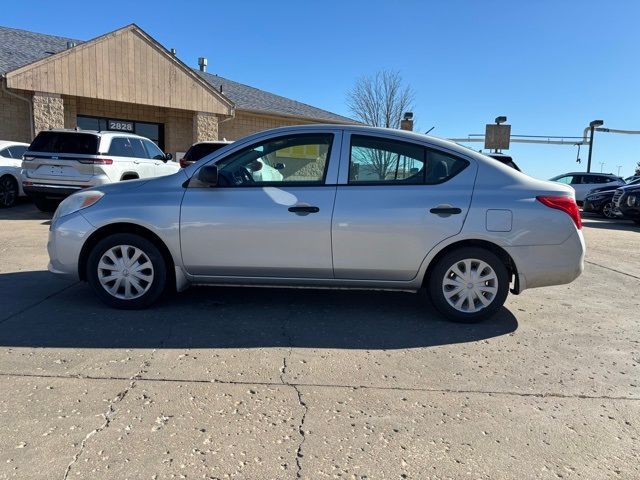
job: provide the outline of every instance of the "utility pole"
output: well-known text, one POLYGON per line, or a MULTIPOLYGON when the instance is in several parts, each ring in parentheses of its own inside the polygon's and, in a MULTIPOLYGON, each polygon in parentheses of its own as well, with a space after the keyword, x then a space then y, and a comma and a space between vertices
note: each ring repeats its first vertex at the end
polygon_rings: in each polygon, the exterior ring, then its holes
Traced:
POLYGON ((590 122, 589 126, 590 132, 589 148, 588 157, 587 172, 589 173, 591 170, 592 151, 594 136, 594 129, 603 125, 603 120, 595 120, 590 122))

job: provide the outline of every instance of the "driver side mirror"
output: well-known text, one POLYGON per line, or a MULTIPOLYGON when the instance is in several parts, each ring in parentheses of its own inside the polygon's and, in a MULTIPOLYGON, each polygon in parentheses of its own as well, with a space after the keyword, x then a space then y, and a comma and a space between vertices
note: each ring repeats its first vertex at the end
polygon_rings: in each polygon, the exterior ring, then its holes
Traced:
POLYGON ((165 162, 169 161, 173 159, 173 157, 172 153, 167 153, 165 156, 165 162))
POLYGON ((215 187, 218 182, 218 167, 215 165, 206 165, 199 170, 197 178, 202 185, 208 187, 215 187))

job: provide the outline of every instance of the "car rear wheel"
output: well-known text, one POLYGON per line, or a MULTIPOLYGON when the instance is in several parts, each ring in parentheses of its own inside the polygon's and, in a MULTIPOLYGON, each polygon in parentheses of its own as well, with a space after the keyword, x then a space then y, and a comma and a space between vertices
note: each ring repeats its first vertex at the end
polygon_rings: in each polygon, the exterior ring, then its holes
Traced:
POLYGON ((616 218, 615 209, 613 202, 607 202, 602 208, 601 212, 604 217, 609 218, 611 219, 616 218))
POLYGON ((464 247, 455 250, 443 256, 434 267, 428 280, 428 291, 431 299, 437 310, 449 320, 462 323, 474 323, 489 317, 504 304, 508 293, 509 283, 509 275, 505 265, 499 257, 490 251, 475 247, 464 247))
POLYGON ((55 211, 60 202, 55 200, 47 199, 44 197, 38 196, 33 197, 33 201, 37 208, 41 211, 47 213, 51 213, 55 211))
POLYGON ((6 175, 0 178, 0 207, 8 208, 13 206, 16 202, 19 195, 19 186, 17 182, 13 176, 9 175, 6 175))
POLYGON ((100 241, 91 251, 88 258, 86 275, 89 283, 99 298, 112 307, 124 309, 135 309, 144 308, 154 303, 164 291, 167 278, 167 270, 165 261, 160 251, 152 242, 141 236, 132 234, 114 234, 100 241))

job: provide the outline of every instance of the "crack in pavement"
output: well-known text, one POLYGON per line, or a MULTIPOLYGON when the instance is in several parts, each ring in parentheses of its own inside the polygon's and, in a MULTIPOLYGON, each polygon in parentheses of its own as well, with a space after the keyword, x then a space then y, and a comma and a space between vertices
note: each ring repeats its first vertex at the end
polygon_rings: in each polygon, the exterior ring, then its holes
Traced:
MULTIPOLYGON (((640 397, 604 395, 572 394, 565 394, 554 392, 525 392, 490 390, 468 389, 449 389, 420 387, 398 386, 360 385, 348 384, 308 383, 244 381, 215 379, 207 380, 171 378, 147 378, 140 376, 135 381, 142 382, 156 382, 235 385, 242 386, 264 386, 268 387, 287 386, 294 388, 332 388, 339 389, 388 391, 407 392, 441 393, 462 394, 499 395, 522 397, 600 400, 640 401, 640 397)), ((108 381, 125 380, 130 378, 113 376, 104 377, 76 375, 64 375, 17 373, 0 372, 0 377, 50 378, 76 380, 108 381)))
POLYGON ((606 269, 613 272, 628 276, 635 279, 639 279, 640 281, 640 276, 638 276, 609 267, 600 264, 587 260, 585 260, 585 264, 586 263, 606 269))
POLYGON ((287 361, 291 357, 293 349, 293 340, 290 334, 288 333, 286 325, 291 314, 287 318, 283 319, 282 326, 282 334, 285 339, 288 346, 288 353, 283 358, 283 363, 280 369, 280 380, 282 385, 290 387, 296 392, 298 403, 303 412, 301 419, 298 425, 298 433, 300 437, 300 441, 297 447, 295 459, 296 465, 296 478, 302 478, 302 469, 301 460, 303 456, 302 449, 306 439, 306 435, 303 427, 305 423, 308 411, 308 407, 304 401, 301 393, 297 385, 289 382, 286 379, 287 370, 288 366, 287 361))
POLYGON ((79 284, 81 281, 77 281, 63 288, 48 295, 34 303, 27 306, 19 310, 8 315, 7 317, 0 319, 0 324, 5 322, 33 308, 60 294, 69 289, 79 284))
POLYGON ((129 378, 130 382, 127 388, 117 394, 115 398, 111 401, 105 414, 103 414, 104 420, 103 424, 88 433, 81 442, 78 450, 67 467, 63 476, 63 480, 67 480, 72 468, 77 462, 84 451, 88 441, 92 437, 107 429, 111 423, 112 417, 115 413, 115 405, 123 400, 132 389, 135 388, 137 381, 142 374, 146 372, 145 368, 149 365, 149 360, 144 360, 139 371, 133 376, 129 378))
MULTIPOLYGON (((131 390, 135 388, 138 382, 142 379, 142 375, 148 372, 157 349, 153 349, 148 358, 143 361, 138 372, 129 378, 130 382, 127 388, 117 394, 115 398, 111 401, 105 414, 103 414, 104 420, 103 424, 88 433, 81 442, 78 450, 67 467, 63 476, 63 480, 67 480, 72 468, 77 462, 84 451, 90 438, 107 429, 110 425, 115 413, 115 405, 123 400, 131 390)), ((160 343, 160 348, 168 341, 171 336, 173 331, 172 324, 170 323, 167 335, 160 343)), ((74 377, 77 378, 84 378, 82 377, 74 377)))

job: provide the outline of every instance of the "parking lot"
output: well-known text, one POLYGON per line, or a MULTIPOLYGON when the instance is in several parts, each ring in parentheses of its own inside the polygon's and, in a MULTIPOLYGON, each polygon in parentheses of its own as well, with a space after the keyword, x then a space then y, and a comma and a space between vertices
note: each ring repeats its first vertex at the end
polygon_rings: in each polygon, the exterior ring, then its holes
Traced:
POLYGON ((395 478, 548 478, 640 478, 640 252, 637 248, 640 228, 629 222, 584 217, 588 261, 583 275, 571 285, 533 290, 511 297, 495 319, 474 326, 446 323, 412 294, 394 293, 238 288, 193 288, 145 311, 115 311, 102 306, 85 284, 65 281, 46 272, 48 216, 38 212, 29 202, 0 213, 0 478, 250 478, 254 479, 395 478))

